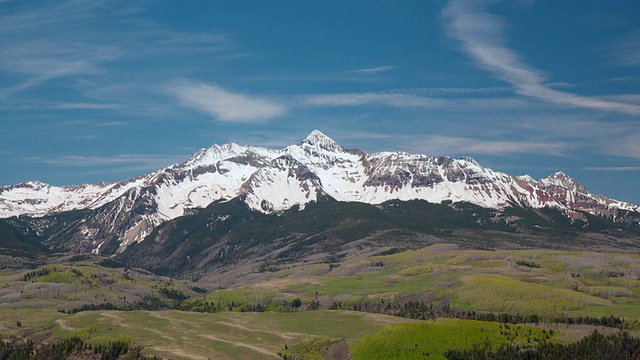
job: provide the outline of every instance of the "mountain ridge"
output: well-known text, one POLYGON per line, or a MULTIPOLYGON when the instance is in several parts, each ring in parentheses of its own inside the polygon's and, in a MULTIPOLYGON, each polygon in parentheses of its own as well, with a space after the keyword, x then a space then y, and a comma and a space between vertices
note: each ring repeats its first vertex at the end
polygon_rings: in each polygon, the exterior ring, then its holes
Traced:
POLYGON ((73 235, 84 251, 102 252, 106 243, 117 244, 118 251, 123 251, 129 244, 142 241, 154 228, 162 223, 204 208, 215 201, 226 201, 240 197, 254 210, 266 213, 276 213, 298 206, 301 210, 310 202, 326 196, 338 201, 380 204, 390 200, 424 200, 431 203, 466 202, 490 209, 502 209, 513 206, 537 209, 549 207, 563 211, 572 221, 584 219, 583 212, 617 221, 624 220, 626 212, 640 212, 640 206, 626 203, 592 194, 578 182, 562 172, 537 180, 527 176, 515 176, 485 168, 468 156, 458 159, 400 152, 366 153, 358 149, 347 149, 317 129, 299 143, 280 150, 229 143, 200 149, 182 164, 173 164, 153 172, 120 182, 57 187, 35 181, 0 188, 0 219, 18 216, 45 217, 70 211, 87 211, 88 215, 73 235))

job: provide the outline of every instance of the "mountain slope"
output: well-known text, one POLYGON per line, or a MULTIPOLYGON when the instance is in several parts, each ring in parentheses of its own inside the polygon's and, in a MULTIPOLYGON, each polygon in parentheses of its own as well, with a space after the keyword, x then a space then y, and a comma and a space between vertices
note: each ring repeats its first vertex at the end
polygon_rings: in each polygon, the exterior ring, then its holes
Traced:
POLYGON ((561 172, 539 180, 524 176, 517 177, 482 167, 471 158, 456 159, 394 152, 368 154, 357 149, 346 149, 316 129, 300 143, 278 150, 239 145, 232 143, 200 150, 183 164, 175 164, 149 174, 116 183, 57 187, 34 181, 0 188, 0 218, 28 215, 30 226, 38 229, 50 247, 80 252, 90 251, 109 254, 124 250, 131 244, 140 242, 162 223, 207 207, 211 203, 241 197, 251 209, 267 214, 284 211, 293 207, 303 208, 311 202, 327 196, 338 201, 380 204, 392 200, 423 200, 437 204, 445 201, 470 203, 488 209, 501 210, 512 207, 540 209, 548 207, 560 210, 571 221, 588 221, 584 213, 640 226, 640 207, 591 194, 579 183, 561 172), (66 212, 82 212, 77 221, 68 221, 66 212), (64 237, 56 228, 65 225, 64 237))
POLYGON ((227 202, 218 202, 194 214, 177 218, 159 225, 143 242, 133 244, 117 256, 119 261, 164 275, 198 277, 204 276, 224 278, 250 277, 257 272, 283 269, 292 264, 332 263, 342 256, 353 256, 359 252, 371 254, 389 248, 397 251, 418 248, 437 243, 457 244, 465 248, 548 248, 570 250, 589 248, 593 250, 635 249, 640 241, 640 230, 623 224, 617 224, 586 214, 587 223, 571 222, 559 210, 547 208, 540 211, 514 207, 498 211, 467 203, 452 203, 434 204, 421 200, 402 201, 394 200, 377 205, 355 202, 338 202, 329 197, 321 197, 318 201, 309 203, 301 212, 297 207, 275 214, 268 214, 252 209, 241 197, 227 202))
POLYGON ((41 239, 26 226, 23 224, 0 219, 0 255, 7 255, 25 257, 31 257, 45 254, 49 252, 47 248, 40 242, 41 239))

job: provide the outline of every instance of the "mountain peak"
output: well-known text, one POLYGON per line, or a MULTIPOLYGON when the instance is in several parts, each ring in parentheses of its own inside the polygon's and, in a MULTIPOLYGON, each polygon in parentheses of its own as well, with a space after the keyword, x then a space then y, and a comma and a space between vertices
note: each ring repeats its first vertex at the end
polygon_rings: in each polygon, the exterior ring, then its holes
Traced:
MULTIPOLYGON (((254 210, 271 213, 297 206, 301 209, 307 204, 322 198, 331 198, 339 201, 381 204, 391 200, 405 201, 418 200, 434 203, 468 203, 489 209, 499 210, 511 206, 538 208, 549 207, 583 212, 636 224, 640 216, 629 216, 627 212, 640 212, 640 206, 624 203, 589 193, 585 188, 563 172, 557 172, 537 181, 529 177, 515 177, 483 167, 469 157, 457 159, 399 152, 381 152, 370 154, 357 150, 348 150, 318 130, 314 130, 298 145, 291 145, 281 150, 230 143, 200 149, 186 162, 108 186, 86 185, 57 187, 34 181, 0 188, 0 218, 25 215, 39 217, 77 210, 85 220, 81 222, 71 221, 63 233, 71 235, 73 246, 101 253, 114 252, 112 244, 101 247, 105 240, 117 245, 122 252, 130 243, 143 240, 158 224, 206 207, 214 202, 230 200, 238 196, 254 210)), ((41 224, 53 230, 67 226, 46 218, 41 224)))
POLYGON ((463 156, 461 159, 467 162, 477 166, 481 166, 480 165, 474 158, 467 156, 463 156))
POLYGON ((309 145, 313 145, 321 148, 327 150, 334 151, 342 148, 342 146, 337 143, 332 139, 320 131, 318 130, 314 130, 299 144, 302 145, 306 144, 309 145))
POLYGON ((553 174, 546 177, 540 179, 540 182, 546 186, 560 186, 567 189, 571 189, 575 190, 579 192, 588 194, 589 192, 584 186, 568 175, 561 171, 558 171, 553 174))
POLYGON ((562 171, 558 171, 542 179, 545 180, 555 182, 575 182, 575 180, 562 171))
POLYGON ((16 185, 16 187, 29 188, 38 190, 50 186, 50 185, 37 180, 32 180, 34 181, 27 181, 16 185))
POLYGON ((247 147, 236 144, 236 143, 231 142, 221 146, 216 144, 209 148, 202 148, 192 155, 184 164, 184 166, 191 167, 206 166, 214 164, 219 161, 235 156, 247 150, 247 147))

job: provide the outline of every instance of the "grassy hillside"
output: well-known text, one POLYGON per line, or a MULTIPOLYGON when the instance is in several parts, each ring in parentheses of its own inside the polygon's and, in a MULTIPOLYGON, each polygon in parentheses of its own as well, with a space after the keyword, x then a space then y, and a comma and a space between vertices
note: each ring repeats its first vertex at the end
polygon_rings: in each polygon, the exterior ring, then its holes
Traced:
POLYGON ((539 210, 516 208, 507 208, 502 212, 464 203, 431 204, 424 201, 390 201, 377 206, 361 203, 338 202, 330 199, 308 204, 302 212, 297 208, 270 215, 250 210, 239 198, 225 203, 215 203, 203 210, 165 223, 156 228, 143 242, 131 245, 119 258, 122 262, 165 275, 199 278, 211 272, 223 272, 227 269, 246 263, 261 265, 267 267, 291 264, 300 261, 308 261, 319 254, 333 254, 353 248, 395 247, 400 250, 417 249, 435 243, 454 243, 466 248, 506 249, 511 248, 546 248, 572 250, 590 246, 594 249, 611 251, 617 249, 635 248, 640 238, 640 231, 624 223, 617 224, 587 215, 583 215, 587 222, 570 222, 560 211, 552 209, 539 210))
MULTIPOLYGON (((628 254, 608 254, 543 250, 502 250, 498 251, 458 250, 452 245, 435 245, 423 249, 388 255, 378 255, 345 259, 341 263, 311 265, 279 270, 272 273, 256 274, 254 283, 233 290, 237 296, 244 296, 247 302, 262 302, 256 294, 269 294, 269 299, 278 296, 284 300, 300 299, 304 308, 317 307, 324 308, 355 309, 393 314, 401 312, 403 303, 418 301, 432 307, 433 311, 471 311, 527 315, 534 314, 546 319, 562 316, 620 316, 633 321, 640 319, 640 280, 640 256, 628 254)), ((215 300, 215 293, 206 296, 215 300)), ((202 301, 197 298, 189 302, 202 301)))
POLYGON ((453 346, 451 335, 469 331, 467 346, 489 342, 496 348, 507 340, 536 345, 554 329, 548 341, 575 342, 595 330, 613 333, 623 328, 635 334, 640 327, 640 256, 635 254, 544 250, 471 250, 443 244, 405 252, 390 246, 357 250, 357 243, 352 250, 324 254, 314 261, 305 261, 254 268, 248 267, 223 289, 212 279, 204 278, 198 283, 158 276, 144 270, 124 267, 114 259, 85 255, 51 257, 57 262, 21 270, 7 269, 0 272, 0 334, 9 339, 51 340, 76 335, 90 343, 104 343, 115 340, 131 341, 145 347, 144 354, 171 358, 271 358, 277 358, 277 354, 323 346, 334 354, 344 354, 350 348, 354 358, 368 358, 368 352, 392 338, 399 354, 408 352, 440 358, 443 349, 469 349, 453 346), (431 324, 419 328, 398 326, 384 327, 394 323, 431 324), (515 321, 537 324, 533 330, 515 321), (415 335, 432 340, 414 342, 415 335))
POLYGON ((184 281, 175 281, 170 278, 160 277, 142 270, 125 268, 112 260, 84 255, 59 257, 60 264, 49 264, 22 270, 7 270, 0 273, 0 308, 11 309, 51 308, 57 311, 70 313, 94 309, 147 309, 154 310, 174 308, 179 301, 207 290, 184 281))

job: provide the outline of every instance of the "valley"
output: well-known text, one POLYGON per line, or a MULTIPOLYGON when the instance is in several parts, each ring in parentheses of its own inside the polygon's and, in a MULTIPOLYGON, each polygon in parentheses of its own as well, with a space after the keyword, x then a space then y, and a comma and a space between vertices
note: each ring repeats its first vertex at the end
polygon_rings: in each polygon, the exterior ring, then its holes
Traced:
MULTIPOLYGON (((237 278, 235 284, 227 288, 211 288, 211 284, 160 276, 136 268, 121 267, 115 261, 95 255, 59 257, 54 264, 37 266, 30 270, 6 269, 0 274, 0 332, 6 340, 28 338, 46 342, 73 336, 97 344, 123 339, 144 347, 144 354, 176 359, 203 358, 278 358, 277 353, 313 339, 331 339, 343 341, 350 348, 354 359, 367 351, 367 340, 392 324, 450 324, 438 326, 468 327, 497 337, 491 342, 496 346, 505 342, 503 325, 533 330, 529 337, 561 344, 575 342, 597 330, 605 334, 614 334, 623 329, 633 334, 640 332, 640 254, 551 250, 465 250, 456 245, 441 244, 400 252, 388 248, 369 255, 347 254, 327 262, 291 264, 269 269, 256 269, 237 278)), ((431 350, 435 359, 444 358, 441 351, 431 350)), ((471 349, 474 340, 459 349, 471 349)))
POLYGON ((638 206, 595 195, 561 171, 539 180, 492 171, 469 158, 456 159, 399 153, 367 153, 343 147, 316 130, 298 144, 279 150, 229 144, 200 150, 185 162, 118 183, 57 187, 33 181, 0 189, 0 333, 6 343, 16 347, 33 341, 44 352, 66 347, 97 356, 96 349, 172 359, 298 358, 369 359, 375 354, 387 358, 389 348, 399 358, 464 358, 472 352, 569 353, 575 348, 586 349, 595 341, 604 346, 622 342, 633 348, 640 333, 640 214, 638 206))

